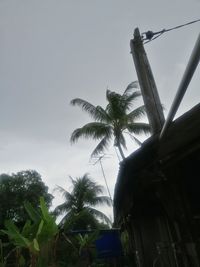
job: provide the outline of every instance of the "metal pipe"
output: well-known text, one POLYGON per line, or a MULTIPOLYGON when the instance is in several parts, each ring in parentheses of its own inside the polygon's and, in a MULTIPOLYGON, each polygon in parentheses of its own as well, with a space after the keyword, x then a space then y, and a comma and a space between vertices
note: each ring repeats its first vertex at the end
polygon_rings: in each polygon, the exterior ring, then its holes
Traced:
POLYGON ((191 55, 187 66, 180 84, 174 100, 173 102, 167 118, 161 131, 160 138, 161 139, 164 135, 166 131, 173 119, 177 111, 185 93, 189 84, 196 69, 200 60, 200 33, 199 35, 191 55))

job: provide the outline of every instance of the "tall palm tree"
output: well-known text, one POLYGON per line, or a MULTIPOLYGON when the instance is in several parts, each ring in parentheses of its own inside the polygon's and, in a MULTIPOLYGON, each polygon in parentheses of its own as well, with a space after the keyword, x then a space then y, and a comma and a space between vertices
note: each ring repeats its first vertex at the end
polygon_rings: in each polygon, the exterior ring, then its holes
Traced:
POLYGON ((65 199, 64 203, 56 207, 54 212, 56 215, 60 215, 65 214, 61 221, 61 225, 68 225, 67 229, 68 228, 76 230, 79 229, 96 228, 99 224, 99 219, 105 222, 110 225, 111 223, 109 219, 105 214, 94 208, 97 205, 106 204, 111 206, 111 200, 109 197, 100 195, 103 191, 103 187, 99 185, 92 181, 88 174, 85 174, 81 177, 74 179, 70 177, 73 187, 72 191, 70 192, 59 186, 58 185, 56 189, 60 191, 65 199))
POLYGON ((141 117, 145 115, 145 106, 143 105, 137 108, 132 110, 133 105, 138 98, 141 94, 139 90, 135 90, 139 87, 137 82, 133 82, 128 85, 123 94, 116 93, 109 90, 106 91, 106 98, 108 103, 105 109, 100 106, 96 106, 82 99, 78 98, 73 99, 70 103, 74 106, 79 106, 91 116, 94 121, 87 124, 78 129, 74 130, 71 136, 71 143, 75 142, 81 137, 88 138, 92 138, 95 140, 100 140, 100 141, 92 153, 91 157, 95 156, 103 152, 107 148, 111 141, 114 136, 114 144, 118 149, 123 160, 125 157, 122 148, 126 148, 126 144, 124 136, 124 133, 128 133, 138 144, 141 144, 136 135, 143 133, 150 133, 150 128, 149 124, 138 121, 141 117))

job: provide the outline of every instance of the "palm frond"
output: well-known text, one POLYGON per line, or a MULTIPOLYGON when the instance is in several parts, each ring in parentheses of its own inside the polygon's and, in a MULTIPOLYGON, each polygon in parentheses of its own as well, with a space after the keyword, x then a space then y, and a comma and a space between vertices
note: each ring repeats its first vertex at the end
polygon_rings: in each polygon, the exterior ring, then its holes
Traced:
POLYGON ((61 215, 67 212, 71 209, 71 204, 70 206, 68 202, 64 202, 64 203, 59 205, 54 209, 53 214, 57 216, 61 215))
POLYGON ((108 114, 107 114, 106 110, 104 110, 101 106, 97 106, 96 109, 96 111, 94 115, 95 120, 101 122, 108 123, 112 120, 108 114))
POLYGON ((87 184, 86 188, 88 191, 88 193, 91 192, 91 196, 96 196, 98 194, 102 194, 104 189, 103 186, 99 185, 98 186, 95 182, 91 181, 89 181, 91 182, 87 184))
POLYGON ((150 125, 146 123, 140 122, 136 122, 132 123, 129 123, 127 126, 127 130, 131 133, 138 134, 138 135, 143 133, 146 134, 150 134, 151 130, 150 125))
POLYGON ((111 127, 108 125, 103 123, 97 122, 93 122, 85 125, 81 128, 76 129, 72 134, 70 139, 71 143, 75 143, 81 137, 88 138, 92 138, 95 140, 100 139, 105 136, 107 136, 111 134, 111 127))
POLYGON ((104 109, 100 106, 95 106, 87 101, 84 100, 79 98, 76 98, 70 101, 71 105, 75 106, 79 106, 85 111, 96 121, 102 122, 106 122, 110 121, 110 119, 108 115, 104 109))
POLYGON ((88 174, 83 174, 85 175, 81 177, 76 179, 76 184, 74 184, 73 194, 75 195, 75 194, 79 197, 81 197, 81 200, 88 204, 90 204, 94 202, 94 200, 98 194, 102 194, 103 190, 103 186, 96 184, 96 182, 92 181, 88 174))
POLYGON ((135 82, 132 82, 128 85, 123 94, 123 95, 127 95, 133 92, 133 89, 138 89, 139 86, 138 81, 133 81, 135 82))
POLYGON ((89 103, 89 102, 79 98, 74 98, 76 99, 72 99, 70 103, 73 106, 80 106, 82 109, 83 110, 90 114, 91 115, 93 115, 94 111, 95 113, 96 108, 93 104, 89 103))
POLYGON ((104 213, 100 211, 90 207, 90 208, 88 207, 89 212, 94 216, 97 218, 99 218, 99 219, 104 221, 108 224, 111 225, 111 221, 110 220, 104 213))
POLYGON ((67 228, 66 226, 67 229, 70 225, 71 227, 72 222, 73 224, 76 219, 76 216, 74 216, 74 213, 70 211, 68 212, 67 212, 63 218, 61 220, 59 224, 61 226, 67 224, 67 228))
POLYGON ((67 200, 71 199, 72 196, 71 193, 70 193, 62 187, 57 185, 56 184, 56 188, 54 188, 53 192, 57 191, 61 193, 63 198, 65 198, 67 200))
POLYGON ((77 185, 76 184, 76 179, 74 179, 70 174, 68 177, 70 180, 73 186, 77 185))
POLYGON ((102 139, 93 151, 91 155, 91 158, 96 156, 100 154, 106 149, 107 149, 109 145, 112 138, 112 135, 111 134, 107 134, 106 136, 102 138, 102 139))
POLYGON ((145 105, 143 105, 135 109, 128 114, 127 115, 127 121, 132 122, 133 122, 137 119, 140 119, 147 114, 146 113, 145 105))
POLYGON ((99 196, 95 198, 94 205, 98 205, 105 204, 109 206, 112 206, 112 201, 110 197, 106 196, 99 196))
POLYGON ((109 103, 113 97, 114 97, 116 93, 108 89, 106 91, 106 98, 109 103))
POLYGON ((123 95, 122 98, 122 103, 124 110, 130 110, 131 106, 132 107, 134 103, 138 98, 139 97, 141 96, 141 92, 138 90, 129 95, 123 95))

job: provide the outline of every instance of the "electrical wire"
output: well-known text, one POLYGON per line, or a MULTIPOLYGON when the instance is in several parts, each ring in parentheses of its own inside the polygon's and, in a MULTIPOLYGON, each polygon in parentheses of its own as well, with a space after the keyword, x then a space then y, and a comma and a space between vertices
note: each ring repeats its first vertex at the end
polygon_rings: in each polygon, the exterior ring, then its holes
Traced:
POLYGON ((148 43, 156 39, 162 35, 163 34, 170 31, 178 29, 182 27, 184 27, 190 25, 194 23, 200 22, 200 19, 196 19, 198 20, 194 20, 180 25, 167 29, 164 29, 160 31, 157 32, 149 31, 142 33, 142 41, 147 41, 145 42, 144 43, 144 44, 148 43))

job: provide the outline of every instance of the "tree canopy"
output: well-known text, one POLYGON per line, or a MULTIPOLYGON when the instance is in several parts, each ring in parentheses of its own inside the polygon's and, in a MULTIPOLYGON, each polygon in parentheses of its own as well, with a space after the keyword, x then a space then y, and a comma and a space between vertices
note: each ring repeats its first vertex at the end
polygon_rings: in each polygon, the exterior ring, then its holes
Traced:
POLYGON ((0 177, 0 227, 2 227, 5 220, 10 219, 20 225, 24 223, 28 217, 27 213, 24 207, 24 202, 29 201, 35 208, 39 208, 40 203, 39 200, 40 197, 44 197, 44 199, 48 207, 50 206, 52 201, 53 197, 52 195, 48 193, 48 187, 44 183, 41 178, 40 174, 34 170, 27 170, 25 171, 21 171, 10 175, 6 174, 1 174, 0 177))
POLYGON ((101 195, 103 192, 103 187, 97 184, 90 178, 88 174, 84 174, 83 176, 74 179, 70 177, 73 187, 72 191, 70 192, 59 186, 58 185, 56 189, 64 196, 65 202, 55 208, 55 214, 60 215, 65 215, 61 221, 61 225, 67 226, 65 225, 68 224, 68 228, 75 230, 86 229, 91 229, 89 228, 95 229, 100 225, 100 221, 103 221, 109 224, 111 223, 109 219, 106 215, 95 208, 95 206, 104 204, 111 205, 111 200, 109 197, 101 195))
POLYGON ((121 94, 108 90, 106 92, 106 99, 108 102, 107 106, 104 108, 100 106, 95 106, 87 101, 79 98, 76 98, 71 101, 72 106, 80 106, 82 110, 88 113, 94 121, 88 123, 80 128, 74 130, 71 136, 71 142, 73 143, 77 141, 81 137, 87 138, 91 138, 95 140, 100 140, 100 141, 90 156, 95 156, 103 152, 107 149, 114 136, 114 145, 118 148, 122 158, 125 158, 122 148, 126 148, 126 143, 124 133, 128 133, 136 143, 141 144, 137 137, 134 135, 138 135, 142 133, 150 133, 150 128, 149 124, 138 121, 146 114, 144 105, 133 109, 135 102, 141 94, 139 90, 136 90, 138 86, 138 82, 133 82, 128 85, 123 94, 121 94))

